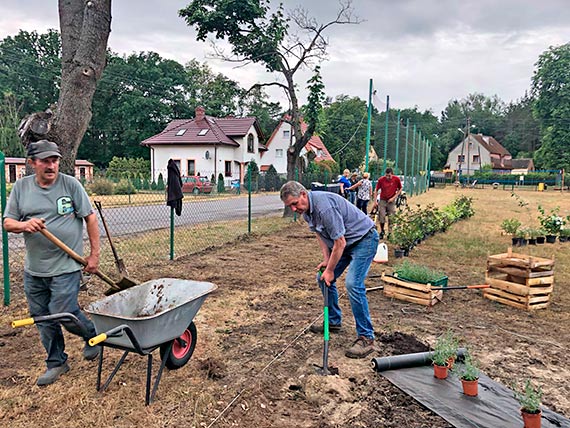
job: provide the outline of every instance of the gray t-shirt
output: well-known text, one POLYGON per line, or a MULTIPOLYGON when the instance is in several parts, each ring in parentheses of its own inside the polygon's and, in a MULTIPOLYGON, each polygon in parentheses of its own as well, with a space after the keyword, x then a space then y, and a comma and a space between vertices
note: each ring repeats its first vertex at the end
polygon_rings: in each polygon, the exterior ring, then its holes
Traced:
POLYGON ((308 192, 309 202, 309 210, 303 214, 304 218, 307 222, 311 231, 318 233, 321 238, 325 241, 329 248, 333 247, 334 241, 344 236, 348 247, 359 240, 374 227, 374 222, 366 215, 354 205, 339 195, 331 192, 322 191, 308 192))
MULTIPOLYGON (((25 221, 31 218, 44 218, 47 230, 57 237, 78 254, 83 255, 83 218, 94 212, 87 194, 80 183, 76 178, 60 173, 53 185, 48 188, 43 188, 38 185, 35 179, 35 175, 25 177, 16 181, 9 198, 5 213, 5 217, 20 221, 25 221)), ((52 243, 39 232, 33 233, 23 232, 26 246, 25 271, 34 276, 49 277, 77 271, 81 269, 81 265, 52 243)))

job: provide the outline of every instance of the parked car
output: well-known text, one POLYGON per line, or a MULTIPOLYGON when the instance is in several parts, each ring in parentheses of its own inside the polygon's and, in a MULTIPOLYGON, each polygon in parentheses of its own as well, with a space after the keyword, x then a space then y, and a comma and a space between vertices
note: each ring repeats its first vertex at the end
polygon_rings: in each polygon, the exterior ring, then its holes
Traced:
POLYGON ((208 194, 212 192, 213 186, 209 180, 205 177, 199 176, 186 176, 181 178, 183 183, 182 190, 185 193, 192 193, 196 195, 202 193, 208 194))

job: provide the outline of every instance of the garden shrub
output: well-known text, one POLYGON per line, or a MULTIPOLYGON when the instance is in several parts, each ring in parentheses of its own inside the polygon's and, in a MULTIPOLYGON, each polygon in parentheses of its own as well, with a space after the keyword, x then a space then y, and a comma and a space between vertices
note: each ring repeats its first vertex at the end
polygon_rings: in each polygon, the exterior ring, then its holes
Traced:
POLYGON ((114 183, 108 179, 102 178, 97 178, 88 186, 88 190, 91 194, 102 195, 114 195, 114 183))
POLYGON ((137 191, 134 185, 130 181, 125 179, 121 179, 115 186, 115 194, 120 195, 130 194, 134 194, 138 192, 137 191))

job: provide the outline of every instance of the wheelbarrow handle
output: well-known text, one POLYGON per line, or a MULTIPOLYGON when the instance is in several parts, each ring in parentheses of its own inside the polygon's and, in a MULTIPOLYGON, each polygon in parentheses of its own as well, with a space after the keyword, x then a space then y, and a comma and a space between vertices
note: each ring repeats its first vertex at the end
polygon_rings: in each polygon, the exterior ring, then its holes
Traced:
POLYGON ((16 328, 31 325, 35 324, 35 322, 34 318, 24 318, 26 319, 15 320, 11 322, 11 326, 14 328, 16 328))
MULTIPOLYGON (((55 245, 70 256, 73 259, 84 266, 87 266, 87 260, 81 256, 74 251, 58 238, 46 229, 45 229, 40 229, 40 233, 43 235, 55 245)), ((120 290, 116 283, 109 277, 98 270, 93 273, 98 276, 107 283, 114 289, 120 290)))
POLYGON ((13 320, 11 324, 13 328, 15 328, 32 325, 44 322, 53 321, 57 321, 70 322, 74 324, 82 330, 84 336, 87 336, 89 334, 86 328, 82 322, 74 315, 66 312, 61 312, 63 313, 59 313, 48 315, 32 317, 18 320, 13 320))
POLYGON ((460 286, 440 287, 431 287, 431 290, 444 290, 465 289, 475 289, 490 288, 490 284, 482 284, 480 285, 474 285, 460 286))
POLYGON ((89 340, 88 342, 90 346, 95 346, 104 341, 107 340, 108 336, 106 333, 102 333, 90 339, 89 340))

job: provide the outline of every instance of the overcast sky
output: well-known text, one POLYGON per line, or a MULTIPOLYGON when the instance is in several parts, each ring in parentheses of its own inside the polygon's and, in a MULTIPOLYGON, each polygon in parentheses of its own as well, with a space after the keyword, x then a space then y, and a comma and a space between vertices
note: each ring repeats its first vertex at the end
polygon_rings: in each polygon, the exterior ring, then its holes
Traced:
MULTIPOLYGON (((327 33, 330 44, 328 60, 321 65, 326 94, 333 97, 342 94, 368 99, 369 78, 376 89, 375 104, 381 109, 387 94, 392 107, 403 108, 416 106, 421 110, 431 109, 438 116, 450 99, 460 99, 473 92, 479 92, 488 96, 497 95, 506 102, 520 98, 530 87, 530 81, 539 55, 551 46, 561 45, 570 41, 570 2, 565 0, 353 0, 354 13, 364 21, 358 25, 332 26, 327 33)), ((178 10, 188 4, 188 0, 113 0, 112 25, 109 47, 115 52, 122 54, 144 51, 155 51, 164 57, 184 63, 194 58, 202 62, 206 61, 213 70, 224 74, 246 88, 254 83, 271 81, 275 78, 258 65, 238 68, 211 57, 212 50, 208 44, 195 41, 195 33, 178 15, 178 10)), ((42 32, 50 28, 59 29, 56 0, 2 0, 0 8, 0 38, 17 34, 19 29, 42 32)), ((334 0, 284 0, 285 9, 289 10, 301 4, 320 22, 331 20, 339 6, 334 0)), ((307 69, 297 77, 296 83, 302 90, 301 100, 305 100, 305 88, 309 73, 307 69)), ((271 95, 277 101, 286 102, 281 93, 272 91, 271 95)))

